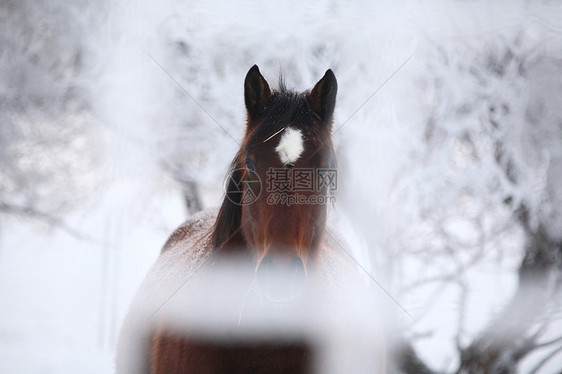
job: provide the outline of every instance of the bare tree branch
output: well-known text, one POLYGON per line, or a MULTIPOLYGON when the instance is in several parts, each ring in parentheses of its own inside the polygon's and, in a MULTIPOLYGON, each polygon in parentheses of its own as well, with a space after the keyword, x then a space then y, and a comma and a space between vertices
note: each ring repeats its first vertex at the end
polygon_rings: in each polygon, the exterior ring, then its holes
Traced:
POLYGON ((398 369, 407 374, 437 374, 427 366, 417 355, 413 347, 408 343, 403 341, 397 347, 393 358, 397 365, 398 369))
POLYGON ((525 254, 519 269, 519 285, 513 297, 503 310, 475 340, 467 347, 461 351, 461 362, 458 373, 508 373, 515 372, 516 363, 536 347, 534 341, 538 336, 525 339, 529 331, 538 318, 547 312, 546 306, 553 296, 552 274, 559 271, 560 256, 555 255, 562 248, 562 244, 549 237, 540 225, 536 230, 532 230, 526 210, 523 206, 519 215, 520 220, 527 233, 527 242, 525 248, 525 254))
POLYGON ((17 215, 28 217, 42 221, 50 225, 58 228, 74 238, 92 243, 97 243, 94 239, 86 234, 70 226, 61 219, 52 215, 35 209, 29 206, 19 206, 0 202, 0 213, 3 213, 17 215))
POLYGON ((561 344, 562 342, 562 336, 559 337, 546 342, 540 343, 535 345, 535 348, 541 348, 556 344, 560 342, 561 344))
POLYGON ((560 353, 562 353, 562 345, 561 345, 546 356, 530 371, 530 374, 537 374, 541 367, 542 367, 550 360, 560 353))

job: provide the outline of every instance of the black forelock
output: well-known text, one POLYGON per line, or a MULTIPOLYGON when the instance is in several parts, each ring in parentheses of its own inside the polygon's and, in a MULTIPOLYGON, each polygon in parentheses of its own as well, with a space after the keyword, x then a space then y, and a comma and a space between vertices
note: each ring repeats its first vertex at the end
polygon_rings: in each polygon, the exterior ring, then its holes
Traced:
POLYGON ((250 139, 249 144, 251 145, 263 142, 269 137, 284 127, 291 125, 300 128, 313 128, 315 115, 311 109, 306 99, 306 93, 298 93, 287 89, 281 77, 279 84, 279 90, 274 91, 269 103, 266 108, 260 123, 250 139))

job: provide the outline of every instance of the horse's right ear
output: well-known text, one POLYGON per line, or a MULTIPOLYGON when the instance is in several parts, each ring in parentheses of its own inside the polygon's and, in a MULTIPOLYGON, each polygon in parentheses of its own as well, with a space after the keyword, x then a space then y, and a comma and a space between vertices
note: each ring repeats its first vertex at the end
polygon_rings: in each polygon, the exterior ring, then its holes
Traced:
POLYGON ((306 97, 311 108, 320 118, 323 123, 329 123, 332 119, 335 105, 337 90, 337 81, 335 76, 331 69, 326 71, 324 76, 314 87, 306 97))
POLYGON ((245 103, 250 120, 254 120, 260 117, 269 101, 271 96, 271 91, 267 82, 261 74, 257 65, 254 65, 248 72, 245 79, 244 88, 245 103))

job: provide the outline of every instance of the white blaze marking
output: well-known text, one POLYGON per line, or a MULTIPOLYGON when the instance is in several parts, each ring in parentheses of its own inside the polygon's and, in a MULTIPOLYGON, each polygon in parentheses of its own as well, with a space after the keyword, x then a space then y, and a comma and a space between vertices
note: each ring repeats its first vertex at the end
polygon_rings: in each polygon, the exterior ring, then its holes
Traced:
POLYGON ((285 129, 280 140, 278 145, 275 149, 280 157, 282 163, 286 165, 287 164, 294 163, 300 156, 304 149, 302 132, 300 130, 291 128, 290 127, 285 129))

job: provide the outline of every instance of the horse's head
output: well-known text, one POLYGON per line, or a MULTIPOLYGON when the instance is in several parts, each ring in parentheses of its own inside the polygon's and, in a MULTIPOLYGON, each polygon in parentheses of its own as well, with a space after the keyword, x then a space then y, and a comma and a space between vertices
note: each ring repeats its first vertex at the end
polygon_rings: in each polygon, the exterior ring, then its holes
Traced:
POLYGON ((268 274, 284 274, 295 279, 288 279, 287 283, 298 283, 304 278, 307 267, 314 263, 325 227, 327 210, 329 182, 333 181, 335 161, 331 135, 331 125, 337 89, 336 78, 330 69, 311 91, 301 93, 289 92, 281 81, 279 91, 272 91, 256 65, 249 70, 245 80, 245 101, 248 117, 246 132, 241 148, 234 160, 227 195, 219 213, 214 235, 215 247, 226 250, 233 248, 250 249, 256 259, 258 279, 267 292, 274 292, 275 285, 268 284, 268 274))

